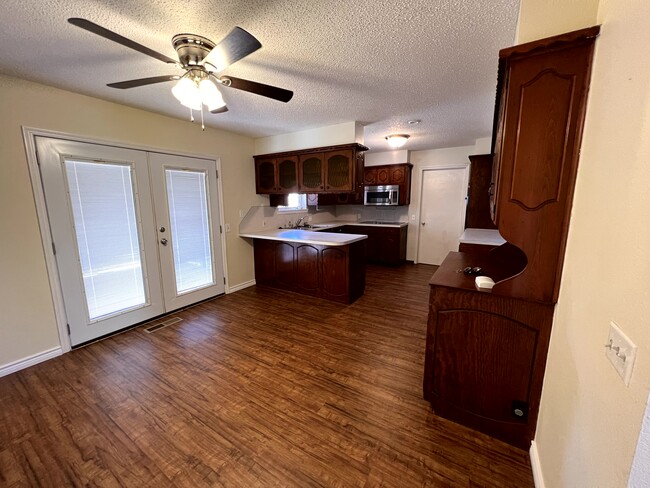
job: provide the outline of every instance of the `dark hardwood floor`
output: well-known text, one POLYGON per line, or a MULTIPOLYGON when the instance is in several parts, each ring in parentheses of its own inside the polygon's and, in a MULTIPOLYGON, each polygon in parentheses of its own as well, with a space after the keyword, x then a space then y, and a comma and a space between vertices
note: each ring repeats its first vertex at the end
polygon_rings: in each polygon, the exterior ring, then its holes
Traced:
POLYGON ((140 327, 0 379, 0 486, 97 486, 162 487, 166 486, 279 487, 389 487, 454 486, 467 487, 533 487, 528 453, 432 415, 429 404, 421 399, 429 280, 436 267, 406 264, 399 269, 368 266, 366 294, 349 306, 273 289, 253 287, 196 306, 175 314, 184 320, 150 334, 140 327))

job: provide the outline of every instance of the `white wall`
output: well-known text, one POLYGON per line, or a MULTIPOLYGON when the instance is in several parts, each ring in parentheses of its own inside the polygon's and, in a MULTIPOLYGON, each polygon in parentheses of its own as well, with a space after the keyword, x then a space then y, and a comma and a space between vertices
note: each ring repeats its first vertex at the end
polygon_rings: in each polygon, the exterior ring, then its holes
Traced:
POLYGON ((562 282, 552 333, 535 441, 546 486, 554 488, 569 487, 618 488, 627 484, 644 415, 650 384, 650 288, 647 283, 650 272, 650 94, 650 4, 647 0, 601 0, 597 19, 590 18, 593 8, 582 10, 584 2, 552 2, 548 0, 523 0, 520 32, 527 32, 526 25, 548 22, 540 36, 557 34, 557 25, 564 30, 581 28, 598 23, 602 26, 596 49, 562 282), (613 319, 639 347, 630 386, 626 387, 606 358, 604 350, 609 324, 613 319), (524 6, 531 1, 536 1, 540 7, 557 7, 551 14, 525 19, 524 6), (576 9, 580 22, 566 26, 563 19, 574 18, 572 7, 576 9))
POLYGON ((366 167, 373 166, 395 164, 401 164, 410 162, 410 155, 408 150, 393 150, 395 151, 374 152, 366 154, 364 163, 366 167))
POLYGON ((421 198, 422 172, 425 168, 437 168, 453 166, 469 166, 469 156, 477 154, 489 154, 491 138, 482 138, 476 140, 474 145, 449 148, 445 148, 410 152, 410 161, 413 165, 411 197, 410 204, 408 209, 409 221, 407 243, 407 259, 417 261, 417 244, 419 229, 419 218, 421 198))
POLYGON ((598 0, 521 0, 520 7, 518 27, 516 36, 517 44, 520 44, 595 25, 598 7, 598 0))
MULTIPOLYGON (((247 210, 252 205, 259 205, 264 201, 255 195, 253 155, 254 144, 251 138, 209 128, 204 132, 195 124, 21 80, 0 76, 0 206, 0 222, 3 228, 0 249, 0 369, 8 364, 59 346, 58 335, 24 146, 22 137, 21 126, 58 131, 89 137, 188 153, 211 155, 221 160, 224 195, 224 220, 236 229, 239 222, 239 209, 247 210)), ((232 231, 227 237, 228 284, 232 286, 252 280, 254 275, 251 245, 232 231)))
POLYGON ((363 128, 360 123, 352 121, 330 126, 321 127, 302 131, 255 139, 255 145, 254 154, 258 155, 317 147, 352 143, 357 142, 363 144, 363 128))

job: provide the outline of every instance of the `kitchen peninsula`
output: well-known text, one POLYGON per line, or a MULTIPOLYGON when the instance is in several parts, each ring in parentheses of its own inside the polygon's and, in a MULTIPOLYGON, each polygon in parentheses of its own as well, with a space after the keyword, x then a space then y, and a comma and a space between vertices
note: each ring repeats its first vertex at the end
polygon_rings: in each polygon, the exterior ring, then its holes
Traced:
POLYGON ((322 232, 299 229, 275 229, 277 230, 242 233, 241 237, 252 238, 254 242, 255 275, 257 284, 273 287, 344 303, 352 303, 363 294, 365 287, 366 235, 322 232))

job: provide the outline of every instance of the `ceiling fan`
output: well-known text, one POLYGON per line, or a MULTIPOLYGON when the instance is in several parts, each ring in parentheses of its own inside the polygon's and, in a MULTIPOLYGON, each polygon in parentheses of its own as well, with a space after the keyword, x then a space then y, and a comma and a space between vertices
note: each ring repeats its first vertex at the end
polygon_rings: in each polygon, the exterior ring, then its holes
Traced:
POLYGON ((216 44, 207 38, 193 34, 177 34, 172 39, 172 44, 178 55, 178 61, 83 18, 69 18, 68 22, 83 29, 166 63, 182 69, 186 72, 181 75, 164 75, 106 84, 111 88, 126 89, 170 81, 178 81, 171 92, 181 103, 192 110, 199 110, 203 113, 202 108, 205 104, 211 113, 221 113, 229 111, 216 85, 242 90, 286 103, 292 99, 293 91, 231 76, 218 76, 217 73, 260 48, 261 44, 255 37, 240 27, 235 27, 220 43, 216 44))

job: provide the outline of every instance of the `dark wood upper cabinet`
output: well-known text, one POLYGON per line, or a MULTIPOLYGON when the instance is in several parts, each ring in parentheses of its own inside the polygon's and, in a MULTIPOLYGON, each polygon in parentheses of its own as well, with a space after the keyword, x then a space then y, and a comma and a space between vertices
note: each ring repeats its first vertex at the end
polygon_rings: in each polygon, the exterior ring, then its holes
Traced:
POLYGON ((363 183, 363 169, 364 157, 363 152, 368 149, 364 146, 355 143, 336 146, 332 146, 256 156, 254 157, 256 168, 256 193, 276 194, 301 193, 315 194, 320 193, 350 193, 361 194, 363 183), (273 175, 267 162, 273 162, 273 175))
POLYGON ((506 49, 500 52, 500 76, 501 82, 497 136, 495 142, 495 157, 496 171, 493 189, 495 196, 495 221, 502 236, 510 243, 523 251, 528 261, 524 269, 516 276, 495 285, 493 293, 553 303, 557 301, 576 175, 595 38, 600 30, 596 27, 506 49))
POLYGON ((352 150, 344 150, 340 151, 333 151, 325 153, 326 191, 335 191, 350 192, 354 190, 354 163, 352 150))
POLYGON ((277 159, 278 189, 281 193, 294 193, 298 191, 298 157, 291 157, 287 156, 287 157, 277 159))
POLYGON ((300 173, 299 187, 300 191, 317 192, 323 191, 325 189, 324 180, 324 165, 323 163, 324 157, 323 153, 313 153, 309 154, 304 154, 300 156, 300 173))
POLYGON ((487 154, 483 155, 475 155, 469 156, 470 162, 470 167, 468 197, 466 212, 465 228, 491 229, 495 229, 496 227, 492 220, 490 213, 490 196, 492 176, 493 160, 493 154, 487 154))
POLYGON ((410 205, 411 176, 413 164, 408 163, 399 164, 370 166, 364 168, 364 183, 366 186, 371 185, 400 185, 399 205, 410 205))
POLYGON ((298 191, 298 158, 289 156, 280 158, 258 158, 255 160, 256 178, 256 193, 261 194, 271 194, 292 193, 298 191))
POLYGON ((275 159, 260 159, 255 161, 256 179, 256 192, 259 194, 269 194, 277 192, 277 185, 278 187, 275 159))

